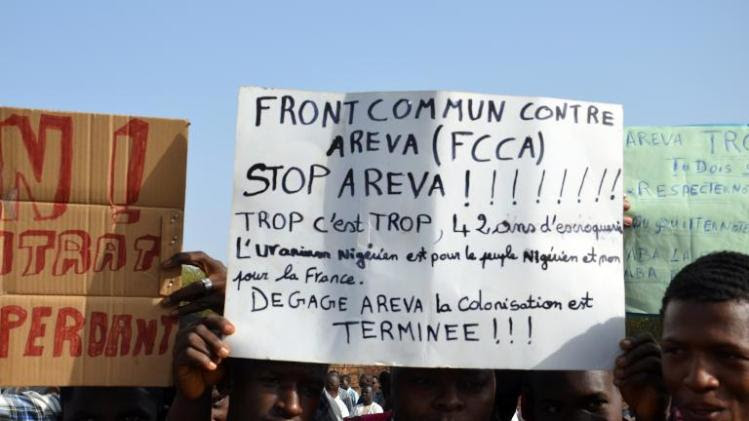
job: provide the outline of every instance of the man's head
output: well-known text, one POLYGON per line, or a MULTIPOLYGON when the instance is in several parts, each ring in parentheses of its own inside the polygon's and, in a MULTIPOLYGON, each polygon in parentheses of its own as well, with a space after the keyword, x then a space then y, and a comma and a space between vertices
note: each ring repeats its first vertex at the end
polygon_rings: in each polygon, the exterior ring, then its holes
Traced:
POLYGON ((260 420, 264 421, 279 420, 307 421, 312 419, 318 407, 328 365, 301 363, 235 359, 229 359, 230 383, 230 403, 228 421, 260 420))
POLYGON ((62 389, 61 396, 63 416, 62 421, 92 420, 97 421, 121 421, 125 420, 140 421, 157 421, 162 402, 162 391, 158 389, 152 389, 133 387, 69 387, 62 389))
POLYGON ((380 385, 378 377, 374 376, 371 376, 370 379, 370 384, 372 387, 374 392, 376 392, 380 391, 380 385))
POLYGON ((346 374, 346 375, 341 376, 341 386, 344 390, 348 390, 350 387, 350 376, 346 374))
POLYGON ((359 375, 359 387, 361 388, 365 386, 366 385, 371 385, 371 376, 367 374, 363 373, 359 375))
POLYGON ((490 370, 399 368, 398 368, 393 368, 391 379, 391 392, 395 416, 398 421, 428 421, 449 419, 453 421, 487 421, 491 419, 493 409, 496 386, 494 372, 490 370))
POLYGON ((336 394, 340 386, 340 377, 337 371, 331 371, 327 373, 325 383, 325 388, 329 393, 336 394))
POLYGON ((361 392, 361 397, 362 401, 365 405, 369 405, 372 404, 374 394, 372 386, 367 385, 362 387, 361 392))
POLYGON ((736 420, 749 419, 749 256, 732 252, 720 252, 704 256, 683 268, 674 278, 667 289, 662 302, 663 330, 662 346, 664 379, 675 404, 683 414, 685 419, 736 420))
POLYGON ((560 421, 583 420, 622 421, 623 400, 614 383, 612 373, 605 371, 536 371, 527 373, 522 394, 522 413, 525 420, 530 421, 560 421))

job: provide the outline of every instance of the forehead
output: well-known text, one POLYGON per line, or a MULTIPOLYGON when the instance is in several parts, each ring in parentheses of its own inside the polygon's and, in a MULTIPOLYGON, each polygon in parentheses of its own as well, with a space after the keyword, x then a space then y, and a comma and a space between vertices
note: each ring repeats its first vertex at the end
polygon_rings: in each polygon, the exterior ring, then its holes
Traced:
POLYGON ((427 378, 436 381, 457 381, 465 379, 490 377, 493 376, 493 371, 489 370, 461 369, 443 369, 421 368, 398 368, 393 370, 393 381, 396 384, 403 380, 418 378, 427 378))
POLYGON ((539 372, 532 375, 531 387, 534 394, 546 396, 582 396, 599 393, 606 394, 614 393, 613 377, 609 372, 603 371, 551 371, 549 372, 539 372))
POLYGON ((317 364, 310 364, 289 362, 251 360, 237 360, 231 368, 238 381, 245 379, 251 380, 269 373, 281 378, 290 379, 316 380, 321 382, 325 377, 328 366, 317 364))
POLYGON ((678 300, 673 300, 667 304, 664 314, 663 327, 663 340, 695 344, 713 344, 717 342, 749 346, 749 302, 733 300, 720 302, 706 303, 678 300))

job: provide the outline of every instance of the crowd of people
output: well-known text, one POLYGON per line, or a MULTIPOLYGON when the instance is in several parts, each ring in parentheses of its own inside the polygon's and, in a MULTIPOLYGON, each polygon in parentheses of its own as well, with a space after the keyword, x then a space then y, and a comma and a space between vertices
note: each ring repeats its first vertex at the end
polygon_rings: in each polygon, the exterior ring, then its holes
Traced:
POLYGON ((658 341, 648 334, 621 339, 621 355, 612 362, 612 371, 527 371, 390 367, 378 376, 362 375, 355 390, 350 377, 322 364, 232 358, 224 338, 234 333, 235 327, 222 314, 227 271, 222 263, 200 252, 179 253, 162 264, 166 269, 188 264, 200 268, 210 280, 210 287, 201 281, 186 286, 164 299, 164 304, 181 317, 181 327, 174 346, 174 389, 71 387, 57 391, 48 389, 2 389, 0 396, 0 420, 127 421, 190 420, 411 421, 609 420, 668 421, 724 420, 749 421, 749 255, 726 251, 705 255, 683 268, 671 281, 662 300, 662 338, 658 341))

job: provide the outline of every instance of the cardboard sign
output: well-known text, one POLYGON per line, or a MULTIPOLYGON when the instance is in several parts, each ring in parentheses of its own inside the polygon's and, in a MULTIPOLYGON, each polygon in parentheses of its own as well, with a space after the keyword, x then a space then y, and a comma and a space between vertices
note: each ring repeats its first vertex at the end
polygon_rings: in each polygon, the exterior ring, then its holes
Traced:
POLYGON ((746 211, 749 206, 749 126, 706 126, 702 127, 632 127, 627 129, 624 139, 625 161, 625 191, 632 205, 634 219, 633 228, 625 234, 625 277, 627 292, 627 310, 636 313, 659 314, 662 296, 671 279, 682 267, 701 256, 714 251, 727 250, 749 253, 749 217, 746 211))
POLYGON ((300 361, 442 367, 585 369, 610 367, 624 329, 624 290, 622 281, 621 106, 555 99, 514 97, 448 92, 405 92, 340 94, 244 88, 240 91, 229 267, 229 284, 225 313, 237 326, 237 333, 229 338, 234 356, 300 361))
MULTIPOLYGON (((168 353, 87 353, 80 350, 101 335, 114 347, 128 348, 130 334, 135 342, 141 318, 147 335, 151 335, 152 319, 160 323, 162 311, 153 305, 155 297, 179 287, 179 273, 164 273, 159 267, 160 261, 181 249, 186 163, 187 121, 121 116, 0 108, 0 293, 0 385, 165 385, 169 383, 168 353), (60 340, 70 340, 71 352, 59 352, 60 340), (117 324, 124 319, 132 320, 132 327, 117 324)), ((173 336, 173 329, 164 328, 165 339, 173 336)))
POLYGON ((178 319, 166 315, 158 304, 159 299, 131 297, 37 296, 11 295, 3 297, 0 311, 0 382, 30 385, 53 385, 165 386, 171 383, 172 348, 178 319))

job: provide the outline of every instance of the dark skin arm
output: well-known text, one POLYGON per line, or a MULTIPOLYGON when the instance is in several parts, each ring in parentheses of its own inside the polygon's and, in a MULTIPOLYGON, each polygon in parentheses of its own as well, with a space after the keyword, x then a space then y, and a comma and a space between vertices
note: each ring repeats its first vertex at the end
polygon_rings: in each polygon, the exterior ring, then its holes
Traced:
POLYGON ((175 385, 178 392, 169 414, 169 420, 203 420, 210 419, 212 403, 211 396, 212 388, 222 380, 224 375, 224 361, 229 355, 229 347, 221 340, 223 336, 234 333, 234 326, 226 319, 218 315, 209 315, 178 332, 175 345, 174 368, 175 385))
MULTIPOLYGON (((177 335, 174 353, 174 374, 175 384, 178 392, 169 412, 168 419, 184 421, 211 419, 212 398, 211 394, 213 386, 219 383, 223 377, 223 361, 229 354, 229 349, 220 338, 234 333, 234 327, 229 321, 218 315, 212 314, 197 321, 180 330, 177 335)), ((164 269, 171 269, 186 265, 197 267, 211 280, 213 287, 208 291, 202 282, 196 282, 177 290, 162 301, 162 306, 174 308, 173 314, 182 316, 206 310, 222 313, 223 309, 226 284, 226 267, 219 261, 202 252, 179 252, 161 264, 164 269)))
POLYGON ((207 392, 197 399, 192 400, 185 397, 181 393, 177 393, 170 407, 167 416, 167 421, 203 421, 211 419, 212 404, 211 401, 211 393, 207 392))
POLYGON ((614 382, 619 388, 624 399, 635 414, 638 421, 664 421, 668 420, 670 397, 667 392, 661 372, 661 350, 653 337, 649 334, 642 334, 637 336, 623 339, 619 344, 623 352, 616 360, 616 367, 614 371, 614 382))

